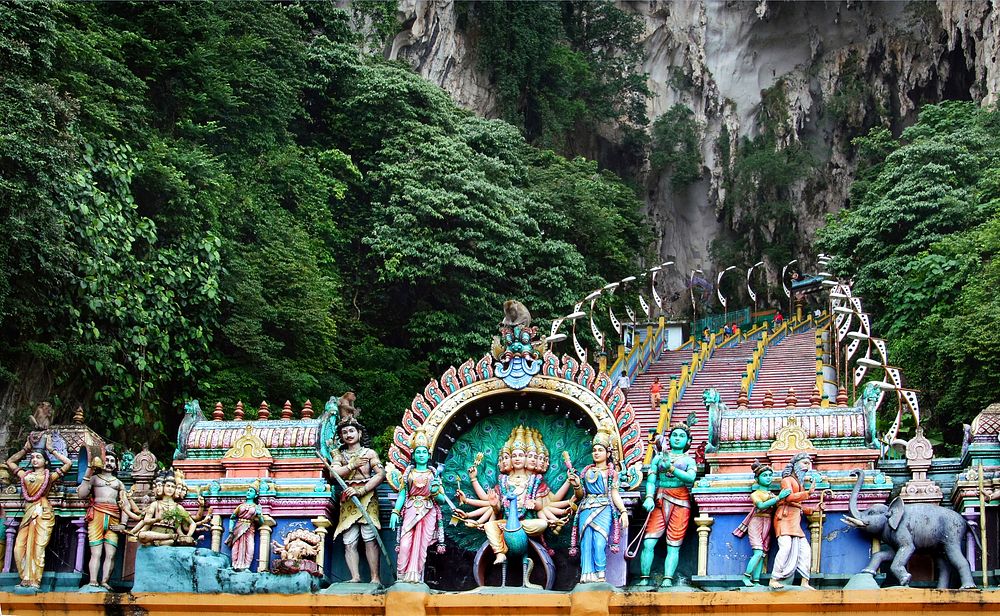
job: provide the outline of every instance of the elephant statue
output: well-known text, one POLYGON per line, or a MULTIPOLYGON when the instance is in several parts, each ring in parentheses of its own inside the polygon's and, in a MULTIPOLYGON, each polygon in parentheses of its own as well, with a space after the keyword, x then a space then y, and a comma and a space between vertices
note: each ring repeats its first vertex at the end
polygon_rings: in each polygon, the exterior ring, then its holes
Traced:
MULTIPOLYGON (((888 506, 881 504, 873 505, 863 511, 859 511, 857 501, 864 478, 864 472, 858 469, 851 472, 858 477, 850 498, 850 515, 842 518, 844 522, 878 538, 881 543, 881 550, 874 554, 862 572, 875 575, 882 563, 891 560, 890 570, 898 578, 900 585, 907 586, 912 578, 905 565, 917 549, 929 549, 934 555, 939 573, 938 589, 947 589, 950 585, 950 565, 958 571, 962 589, 975 589, 971 568, 961 549, 967 531, 971 531, 968 521, 955 511, 938 505, 918 503, 906 504, 898 496, 888 506)), ((978 539, 973 531, 973 535, 978 545, 978 539)))

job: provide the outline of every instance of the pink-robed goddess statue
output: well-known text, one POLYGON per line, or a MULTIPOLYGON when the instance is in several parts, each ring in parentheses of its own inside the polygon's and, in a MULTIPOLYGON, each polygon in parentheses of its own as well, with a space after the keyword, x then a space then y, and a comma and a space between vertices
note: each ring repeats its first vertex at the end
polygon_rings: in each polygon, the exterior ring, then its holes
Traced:
POLYGON ((230 519, 230 532, 225 542, 231 549, 232 569, 237 570, 244 570, 249 569, 254 556, 255 549, 255 531, 261 520, 262 514, 261 507, 255 502, 258 495, 257 486, 259 481, 249 487, 246 494, 246 501, 235 508, 230 519))
POLYGON ((444 553, 444 533, 442 512, 438 501, 446 502, 441 483, 435 471, 428 467, 430 457, 428 436, 425 431, 417 429, 411 440, 412 451, 411 462, 403 473, 398 496, 390 518, 390 528, 397 531, 397 582, 422 583, 427 551, 432 543, 438 543, 438 553, 444 553))

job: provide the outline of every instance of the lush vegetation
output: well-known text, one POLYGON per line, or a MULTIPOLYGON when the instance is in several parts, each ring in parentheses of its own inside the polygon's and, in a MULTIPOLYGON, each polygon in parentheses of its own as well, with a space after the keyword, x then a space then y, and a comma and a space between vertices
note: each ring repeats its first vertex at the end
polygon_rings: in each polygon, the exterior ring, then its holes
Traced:
POLYGON ((794 185, 813 171, 816 163, 803 144, 794 139, 789 124, 789 110, 785 81, 779 80, 773 87, 764 91, 757 121, 758 135, 752 138, 744 137, 733 152, 729 151, 728 139, 720 141, 720 157, 725 165, 723 180, 726 190, 721 209, 721 217, 730 233, 712 241, 711 252, 715 263, 752 263, 762 255, 780 266, 798 254, 802 248, 796 228, 796 217, 792 202, 794 185))
POLYGON ((691 109, 681 104, 675 104, 653 122, 650 161, 651 169, 655 172, 667 170, 671 173, 671 186, 677 190, 684 188, 701 178, 703 163, 700 150, 701 130, 691 109))
POLYGON ((498 2, 466 2, 460 6, 474 35, 480 67, 490 76, 498 96, 502 117, 522 129, 529 142, 559 149, 564 148, 573 134, 590 134, 601 124, 616 124, 623 129, 626 141, 637 147, 645 143, 645 103, 650 94, 646 84, 646 75, 638 71, 643 55, 641 40, 643 25, 640 17, 625 12, 610 2, 590 0, 527 2, 506 0, 498 2))
MULTIPOLYGON (((366 56, 346 14, 322 3, 242 5, 237 3, 0 4, 0 212, 5 236, 0 244, 0 368, 5 413, 51 398, 62 411, 83 402, 96 429, 132 445, 148 438, 163 452, 188 397, 223 401, 230 412, 237 400, 320 404, 331 395, 354 389, 369 427, 380 433, 443 366, 484 352, 505 298, 520 297, 539 318, 565 311, 586 289, 632 272, 637 250, 648 243, 635 192, 591 162, 530 147, 514 125, 475 118, 406 68, 366 56)), ((588 111, 596 121, 631 109, 610 81, 604 91, 608 109, 588 111)), ((589 49, 583 72, 615 66, 609 50, 589 49)), ((367 17, 377 33, 384 22, 374 8, 367 17)), ((572 38, 589 41, 600 35, 588 30, 572 38)), ((596 4, 583 7, 599 16, 609 11, 596 4)), ((551 58, 574 56, 569 46, 551 58)))
POLYGON ((997 383, 1000 378, 1000 300, 995 290, 1000 287, 1000 155, 1000 112, 981 109, 972 102, 949 102, 923 107, 917 122, 896 139, 882 127, 854 140, 859 152, 860 168, 852 190, 852 207, 833 217, 818 235, 818 248, 839 255, 834 265, 839 272, 853 276, 856 290, 876 319, 876 332, 891 341, 890 359, 903 368, 909 386, 920 390, 923 407, 934 410, 928 422, 934 434, 950 443, 961 442, 961 426, 989 404, 997 401, 997 383))

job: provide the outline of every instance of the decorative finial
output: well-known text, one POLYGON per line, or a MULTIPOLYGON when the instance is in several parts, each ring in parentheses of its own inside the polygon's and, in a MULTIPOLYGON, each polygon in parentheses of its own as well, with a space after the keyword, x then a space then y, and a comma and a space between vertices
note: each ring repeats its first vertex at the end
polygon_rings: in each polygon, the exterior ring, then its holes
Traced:
POLYGON ((796 407, 798 402, 794 387, 789 387, 788 392, 786 396, 785 402, 786 408, 792 408, 796 407))
POLYGON ((747 409, 749 402, 747 389, 744 386, 740 391, 737 401, 737 409, 747 409))
POLYGON ((821 406, 822 399, 818 384, 814 386, 812 394, 809 400, 811 406, 816 407, 821 406))
POLYGON ((73 418, 73 422, 76 424, 83 424, 85 419, 84 410, 82 405, 78 405, 74 413, 73 418))
POLYGON ((773 394, 770 389, 765 391, 764 397, 762 403, 763 408, 773 408, 774 404, 773 398, 773 394))
POLYGON ((245 412, 242 401, 238 401, 235 408, 234 417, 235 421, 243 421, 245 412))
POLYGON ((836 404, 839 406, 846 406, 848 403, 848 397, 846 388, 842 386, 838 390, 836 398, 836 404))
POLYGON ((224 413, 223 406, 221 402, 217 402, 214 408, 212 416, 213 421, 222 421, 224 418, 224 413))
POLYGON ((258 420, 267 420, 270 414, 269 407, 266 401, 262 401, 258 410, 258 420))
POLYGON ((312 406, 311 401, 307 400, 301 412, 301 419, 309 419, 313 417, 313 410, 312 406))
POLYGON ((281 420, 291 420, 293 412, 290 400, 286 400, 282 409, 281 414, 281 420))

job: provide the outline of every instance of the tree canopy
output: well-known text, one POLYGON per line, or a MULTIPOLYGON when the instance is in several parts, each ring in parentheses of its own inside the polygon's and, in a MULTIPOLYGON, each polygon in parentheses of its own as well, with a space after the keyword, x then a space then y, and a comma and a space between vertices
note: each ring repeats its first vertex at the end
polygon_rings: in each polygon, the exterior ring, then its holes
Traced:
POLYGON ((0 4, 0 212, 5 236, 0 244, 0 372, 8 411, 50 398, 61 408, 83 403, 95 428, 132 445, 147 438, 164 451, 187 398, 225 402, 315 403, 351 388, 358 394, 364 420, 376 434, 393 422, 429 377, 450 364, 485 352, 504 298, 520 298, 541 318, 555 315, 602 281, 631 273, 650 237, 634 190, 586 159, 567 159, 529 145, 514 125, 476 118, 406 67, 367 56, 346 14, 325 4, 305 2, 246 6, 236 3, 78 3, 0 4))
POLYGON ((876 332, 890 341, 890 360, 903 368, 909 386, 920 390, 921 404, 932 411, 929 424, 934 433, 952 443, 961 441, 961 425, 997 399, 1000 372, 1000 301, 995 291, 1000 280, 1000 185, 1000 112, 981 109, 971 102, 947 102, 922 108, 917 122, 896 139, 880 127, 855 140, 862 166, 852 189, 852 207, 831 218, 818 235, 818 249, 838 255, 833 265, 839 273, 854 276, 854 287, 876 319, 876 332))

